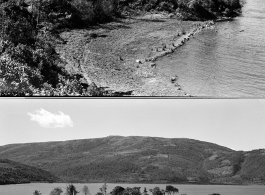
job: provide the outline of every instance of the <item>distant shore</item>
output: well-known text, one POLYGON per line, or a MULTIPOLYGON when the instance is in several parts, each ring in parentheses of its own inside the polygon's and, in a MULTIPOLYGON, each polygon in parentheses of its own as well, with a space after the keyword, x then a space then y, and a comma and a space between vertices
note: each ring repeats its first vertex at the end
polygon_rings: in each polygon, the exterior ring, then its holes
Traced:
POLYGON ((37 184, 45 184, 64 183, 71 183, 88 184, 86 183, 93 184, 99 184, 104 183, 117 185, 116 184, 137 184, 145 185, 143 184, 157 184, 162 185, 160 184, 171 185, 220 185, 237 186, 253 186, 258 185, 256 186, 265 185, 264 183, 241 183, 243 184, 235 183, 210 183, 192 182, 176 182, 178 183, 170 182, 163 182, 159 181, 153 182, 125 182, 127 181, 121 182, 100 182, 48 182, 42 181, 44 182, 32 182, 16 183, 4 184, 0 184, 1 185, 11 185, 24 184, 28 184, 32 183, 37 184))

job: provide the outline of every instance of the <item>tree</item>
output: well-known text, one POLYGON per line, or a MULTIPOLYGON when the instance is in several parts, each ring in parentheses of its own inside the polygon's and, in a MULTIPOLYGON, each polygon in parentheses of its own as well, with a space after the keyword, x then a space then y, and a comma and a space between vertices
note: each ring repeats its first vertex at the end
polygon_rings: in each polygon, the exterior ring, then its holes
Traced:
POLYGON ((144 187, 143 195, 148 195, 146 187, 144 187))
POLYGON ((101 193, 104 195, 108 194, 107 193, 107 184, 105 182, 102 186, 102 188, 100 188, 101 193))
POLYGON ((57 187, 53 189, 50 193, 50 195, 59 195, 63 192, 61 188, 59 187, 57 187))
POLYGON ((122 195, 125 189, 124 188, 120 186, 116 186, 112 191, 111 194, 114 195, 122 195))
POLYGON ((127 187, 123 192, 122 195, 141 195, 140 188, 141 187, 135 187, 131 188, 127 187))
POLYGON ((84 194, 85 195, 90 195, 91 194, 89 190, 88 186, 85 185, 82 190, 82 191, 84 194))
POLYGON ((69 184, 66 189, 66 195, 75 195, 79 193, 76 189, 76 188, 73 184, 69 184))
POLYGON ((180 192, 179 191, 179 190, 171 185, 167 185, 166 188, 166 192, 170 195, 176 193, 180 192))
POLYGON ((160 189, 159 187, 154 187, 156 188, 150 189, 150 193, 151 191, 153 195, 163 195, 163 193, 160 189))
POLYGON ((132 195, 141 195, 140 188, 142 187, 133 187, 132 190, 132 195))

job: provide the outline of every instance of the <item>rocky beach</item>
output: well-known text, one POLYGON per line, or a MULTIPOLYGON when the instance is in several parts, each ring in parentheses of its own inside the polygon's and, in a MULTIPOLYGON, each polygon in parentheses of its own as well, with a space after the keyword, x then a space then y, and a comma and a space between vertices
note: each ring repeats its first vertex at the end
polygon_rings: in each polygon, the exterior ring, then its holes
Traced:
POLYGON ((155 64, 157 59, 175 52, 192 37, 202 29, 210 28, 214 25, 213 21, 200 22, 178 20, 174 15, 161 13, 159 14, 146 14, 141 16, 123 19, 102 25, 89 29, 72 30, 59 34, 65 40, 66 44, 59 44, 57 50, 61 57, 67 61, 67 69, 76 72, 82 72, 89 85, 93 82, 97 85, 118 92, 123 92, 128 95, 139 96, 191 96, 183 91, 177 81, 178 75, 172 74, 172 76, 166 79, 160 76, 158 72, 159 67, 155 64))

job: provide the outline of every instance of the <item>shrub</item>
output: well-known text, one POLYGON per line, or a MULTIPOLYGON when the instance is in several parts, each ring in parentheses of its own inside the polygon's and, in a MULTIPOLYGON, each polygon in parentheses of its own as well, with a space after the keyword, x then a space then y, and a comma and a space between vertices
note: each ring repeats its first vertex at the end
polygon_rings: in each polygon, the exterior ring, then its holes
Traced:
POLYGON ((33 195, 41 195, 41 192, 36 190, 33 192, 33 195))
POLYGON ((61 188, 57 187, 53 189, 50 193, 50 195, 59 195, 63 192, 61 188))
POLYGON ((76 188, 73 184, 69 184, 66 189, 66 190, 65 194, 68 195, 75 195, 79 193, 76 189, 76 188))
POLYGON ((52 29, 50 29, 49 16, 46 9, 51 8, 51 11, 59 11, 72 10, 71 6, 67 0, 62 0, 61 5, 59 0, 52 1, 45 1, 44 6, 40 6, 41 10, 37 12, 37 18, 35 12, 29 12, 21 5, 14 2, 16 1, 10 1, 0 4, 0 17, 2 25, 0 27, 1 34, 0 39, 0 96, 11 96, 42 95, 57 96, 74 95, 98 96, 113 95, 108 91, 93 84, 87 89, 88 85, 82 83, 83 76, 76 74, 74 75, 67 72, 64 67, 64 63, 56 52, 54 42, 55 38, 52 29), (54 4, 53 8, 49 7, 54 4))
POLYGON ((112 191, 111 194, 114 195, 122 195, 125 189, 124 188, 120 186, 116 186, 112 191))

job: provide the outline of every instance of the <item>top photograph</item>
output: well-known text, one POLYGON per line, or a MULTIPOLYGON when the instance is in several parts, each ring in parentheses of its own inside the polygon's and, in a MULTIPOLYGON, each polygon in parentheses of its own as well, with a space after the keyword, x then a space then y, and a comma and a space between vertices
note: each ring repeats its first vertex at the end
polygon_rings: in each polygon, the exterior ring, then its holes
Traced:
POLYGON ((162 97, 197 98, 265 98, 265 5, 264 0, 0 0, 0 97, 11 97, 66 97, 162 97))

